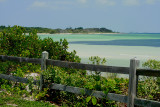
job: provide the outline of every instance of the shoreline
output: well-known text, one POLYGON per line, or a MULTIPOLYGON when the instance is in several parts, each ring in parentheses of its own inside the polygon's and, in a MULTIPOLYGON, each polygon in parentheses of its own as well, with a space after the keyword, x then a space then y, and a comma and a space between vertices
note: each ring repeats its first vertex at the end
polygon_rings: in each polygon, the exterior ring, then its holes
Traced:
MULTIPOLYGON (((123 33, 53 33, 56 34, 125 34, 123 33)), ((42 35, 50 34, 51 33, 36 33, 42 35)))

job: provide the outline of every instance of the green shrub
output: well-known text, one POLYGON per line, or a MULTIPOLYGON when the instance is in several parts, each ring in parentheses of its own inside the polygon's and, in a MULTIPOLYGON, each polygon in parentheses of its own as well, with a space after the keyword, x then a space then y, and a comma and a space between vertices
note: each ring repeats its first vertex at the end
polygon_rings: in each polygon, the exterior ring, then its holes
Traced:
MULTIPOLYGON (((147 99, 151 99, 155 100, 160 101, 160 97, 159 99, 160 93, 160 77, 152 77, 144 76, 142 77, 141 78, 141 79, 138 84, 138 97, 144 98, 147 99)), ((146 68, 147 69, 154 69, 159 70, 160 68, 160 61, 149 59, 151 60, 149 60, 142 64, 142 66, 146 68)))
POLYGON ((0 53, 2 53, 6 55, 15 56, 25 57, 36 58, 40 58, 43 51, 47 51, 49 54, 49 58, 51 59, 60 60, 64 60, 72 62, 80 62, 80 58, 77 56, 75 51, 71 52, 69 52, 67 51, 68 47, 68 43, 66 39, 62 40, 62 39, 58 42, 59 41, 54 41, 50 38, 40 39, 37 34, 37 32, 38 31, 34 30, 28 34, 30 35, 25 35, 25 31, 26 31, 23 27, 17 26, 12 26, 14 27, 10 27, 6 30, 5 30, 1 33, 0 34, 0 53))
POLYGON ((160 71, 160 61, 155 60, 151 59, 149 60, 144 63, 143 62, 143 67, 149 68, 150 69, 154 69, 158 70, 159 69, 160 71))
MULTIPOLYGON (((8 27, 8 29, 0 33, 0 54, 11 56, 25 57, 34 58, 41 58, 41 55, 43 51, 48 51, 49 55, 49 59, 59 60, 63 60, 73 62, 80 62, 80 58, 76 55, 76 51, 70 52, 67 51, 68 47, 68 43, 66 39, 58 41, 54 41, 50 38, 40 39, 37 34, 36 30, 34 30, 27 35, 25 34, 26 30, 22 27, 18 26, 14 26, 12 27, 8 27)), ((40 65, 36 64, 28 63, 19 63, 10 61, 6 61, 4 62, 0 61, 0 73, 17 76, 20 77, 25 77, 31 72, 35 72, 39 73, 41 72, 40 68, 41 69, 40 65)), ((26 85, 23 85, 20 83, 8 81, 9 80, 0 79, 0 90, 2 89, 6 91, 6 93, 14 94, 19 93, 26 92, 25 90, 26 85)), ((40 93, 38 89, 34 89, 34 87, 32 84, 28 84, 31 91, 27 94, 34 95, 36 99, 40 99, 41 97, 45 97, 46 91, 47 90, 41 92, 40 93)), ((68 73, 76 72, 76 70, 71 70, 71 71, 64 68, 60 70, 68 70, 68 73)), ((56 80, 56 82, 60 82, 60 80, 58 76, 56 80)), ((48 75, 49 80, 53 79, 48 75)), ((48 74, 50 74, 54 73, 52 72, 48 74)))

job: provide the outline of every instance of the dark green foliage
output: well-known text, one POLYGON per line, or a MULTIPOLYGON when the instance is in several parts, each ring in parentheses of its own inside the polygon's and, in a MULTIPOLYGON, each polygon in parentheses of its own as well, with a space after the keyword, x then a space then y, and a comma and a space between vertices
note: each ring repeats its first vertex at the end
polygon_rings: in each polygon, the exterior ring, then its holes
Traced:
POLYGON ((143 67, 150 68, 148 69, 153 69, 160 70, 160 61, 149 59, 151 60, 146 61, 143 65, 143 67))
MULTIPOLYGON (((145 67, 151 69, 160 70, 160 61, 149 59, 151 60, 146 61, 143 65, 145 67)), ((158 86, 159 84, 159 90, 160 88, 160 77, 156 77, 158 78, 156 79, 158 86)))
MULTIPOLYGON (((160 101, 160 77, 145 77, 147 76, 143 77, 143 78, 145 81, 142 80, 139 87, 138 86, 140 93, 139 91, 140 95, 141 96, 146 97, 147 95, 147 98, 159 100, 157 101, 160 101), (142 90, 145 90, 143 93, 142 90)), ((160 70, 160 61, 152 59, 149 60, 144 63, 143 64, 142 66, 148 69, 151 69, 160 70)))
MULTIPOLYGON (((39 92, 38 86, 36 87, 32 84, 33 78, 30 78, 30 82, 29 84, 25 84, 13 82, 6 80, 0 79, 0 92, 2 89, 6 93, 10 95, 14 95, 16 94, 22 96, 34 96, 36 100, 41 100, 39 99, 48 100, 51 102, 55 102, 60 105, 65 106, 76 106, 80 107, 91 106, 120 106, 114 101, 109 101, 106 99, 98 99, 92 96, 78 95, 66 92, 54 90, 49 90, 48 88, 51 83, 56 83, 71 86, 89 89, 92 90, 97 90, 102 91, 107 94, 108 93, 114 93, 127 95, 128 91, 128 79, 120 78, 110 78, 101 77, 100 72, 96 72, 91 75, 86 75, 86 71, 84 70, 71 69, 49 66, 47 66, 47 70, 43 72, 45 85, 44 91, 39 92), (29 85, 30 92, 25 89, 27 85, 29 85)), ((14 27, 10 27, 3 31, 0 35, 0 54, 15 56, 35 58, 40 58, 43 51, 48 51, 50 59, 62 60, 74 62, 80 62, 80 58, 76 55, 76 51, 70 52, 67 51, 68 47, 68 43, 66 39, 54 42, 51 38, 47 38, 43 39, 38 38, 36 30, 29 33, 29 35, 25 35, 26 30, 23 27, 15 26, 14 27)), ((20 63, 7 61, 5 62, 0 61, 0 73, 14 75, 14 76, 25 77, 32 72, 41 73, 40 66, 35 64, 27 63, 20 63)), ((159 79, 145 79, 144 81, 140 81, 138 85, 138 96, 150 99, 159 100, 158 94, 159 96, 160 94, 157 90, 159 89, 157 84, 159 79)), ((94 64, 102 64, 106 63, 106 59, 102 59, 97 56, 93 56, 95 57, 90 57, 90 61, 94 64)), ((155 61, 149 61, 144 64, 144 66, 154 69, 159 69, 159 62, 155 61)), ((85 30, 81 27, 74 30, 80 31, 85 30)), ((71 27, 66 30, 74 31, 71 27)), ((101 31, 105 30, 103 27, 101 31)), ((60 32, 62 30, 56 29, 60 32)), ((4 97, 2 100, 0 98, 0 104, 4 97)), ((94 30, 99 30, 95 28, 94 30)))
POLYGON ((58 42, 59 41, 54 41, 50 38, 40 39, 37 35, 37 31, 35 30, 31 32, 30 32, 28 36, 25 35, 25 28, 18 26, 13 26, 15 27, 10 27, 6 30, 3 31, 0 35, 0 53, 7 55, 14 56, 26 57, 35 58, 40 58, 43 51, 45 51, 49 52, 49 57, 50 59, 61 60, 65 60, 73 62, 80 62, 80 58, 77 56, 75 51, 71 52, 69 52, 67 51, 68 47, 68 43, 66 39, 62 40, 62 39, 58 42))
MULTIPOLYGON (((84 75, 82 72, 82 70, 75 70, 75 72, 68 72, 75 69, 71 69, 66 71, 65 69, 58 67, 49 67, 47 71, 44 72, 44 76, 46 84, 48 83, 48 87, 50 85, 49 83, 53 82, 55 83, 62 84, 64 85, 77 87, 84 88, 92 90, 97 90, 105 92, 107 94, 108 92, 120 94, 125 94, 126 96, 128 89, 127 91, 128 85, 128 79, 126 79, 120 78, 122 79, 116 78, 112 79, 108 78, 109 79, 100 76, 98 75, 84 75)), ((52 100, 53 102, 57 102, 58 104, 57 100, 58 98, 61 102, 65 102, 65 105, 72 106, 70 105, 77 106, 84 106, 82 107, 89 106, 112 106, 118 104, 112 101, 109 101, 105 99, 96 99, 96 98, 92 96, 90 100, 87 96, 81 95, 72 94, 67 92, 61 92, 57 95, 55 95, 56 93, 60 91, 55 91, 53 95, 49 94, 49 96, 52 100)))
MULTIPOLYGON (((18 26, 13 26, 15 27, 9 27, 8 30, 4 30, 0 35, 0 53, 5 55, 14 56, 25 57, 36 58, 40 58, 43 51, 48 51, 49 53, 49 59, 63 60, 67 61, 76 62, 80 62, 80 58, 76 55, 76 51, 70 52, 67 51, 68 47, 68 43, 66 39, 54 42, 51 38, 46 38, 42 40, 42 39, 38 38, 36 30, 33 31, 28 34, 30 35, 25 35, 26 30, 22 27, 18 26)), ((79 87, 85 88, 93 90, 104 90, 109 89, 111 89, 106 91, 108 92, 115 92, 116 83, 111 81, 112 80, 107 80, 104 78, 100 79, 100 76, 86 75, 86 71, 84 70, 69 69, 65 68, 56 67, 48 66, 46 71, 43 72, 46 85, 49 87, 50 83, 54 83, 63 84, 70 86, 79 87), (103 82, 103 86, 101 86, 102 84, 101 83, 103 82), (109 88, 104 88, 107 86, 109 88)), ((31 84, 27 84, 30 86, 28 86, 30 90, 29 92, 25 90, 26 86, 20 83, 17 83, 1 79, 0 82, 1 85, 0 88, 6 91, 6 94, 8 91, 12 95, 16 94, 29 96, 30 95, 34 96, 36 100, 44 99, 44 100, 48 98, 46 94, 48 90, 48 93, 53 92, 45 88, 45 91, 39 92, 37 87, 33 88, 35 87, 31 84)), ((22 77, 26 77, 28 73, 33 72, 41 73, 40 67, 40 65, 33 64, 29 63, 20 63, 7 61, 5 62, 0 62, 0 73, 1 73, 22 77)), ((52 101, 55 101, 58 97, 61 98, 62 102, 66 102, 66 104, 78 106, 77 105, 87 106, 86 105, 90 106, 95 105, 96 105, 102 101, 93 97, 92 98, 90 102, 86 102, 84 98, 87 98, 84 96, 80 96, 68 93, 62 93, 57 91, 54 93, 58 96, 52 96, 48 94, 52 99, 52 101)), ((96 63, 105 63, 105 60, 104 60, 100 62, 99 61, 96 63)), ((77 30, 82 30, 82 28, 78 28, 77 30)), ((103 105, 106 105, 105 101, 103 105)))
POLYGON ((0 106, 3 107, 12 107, 16 106, 21 107, 30 107, 28 106, 33 107, 52 107, 54 106, 49 103, 50 102, 38 101, 28 101, 21 98, 22 97, 18 95, 12 96, 9 95, 4 93, 0 93, 0 106))
MULTIPOLYGON (((81 27, 73 28, 69 27, 71 28, 62 29, 58 29, 60 28, 56 29, 47 28, 37 27, 24 27, 25 29, 25 33, 29 33, 33 31, 34 30, 36 30, 38 34, 39 33, 48 33, 52 34, 57 33, 112 33, 113 31, 109 29, 105 28, 85 28, 81 27)), ((10 28, 11 27, 6 27, 2 25, 1 27, 0 25, 0 32, 6 29, 10 28)))

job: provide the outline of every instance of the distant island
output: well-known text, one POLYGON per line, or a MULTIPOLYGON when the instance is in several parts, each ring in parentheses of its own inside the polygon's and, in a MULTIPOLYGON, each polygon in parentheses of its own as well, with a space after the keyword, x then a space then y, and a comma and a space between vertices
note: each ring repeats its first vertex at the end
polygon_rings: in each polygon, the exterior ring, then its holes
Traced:
MULTIPOLYGON (((101 27, 103 28, 85 28, 81 27, 73 28, 72 27, 64 29, 57 28, 57 29, 46 28, 40 27, 24 27, 26 31, 24 32, 28 33, 34 30, 37 30, 37 33, 47 33, 51 34, 66 33, 117 33, 112 31, 112 30, 105 28, 101 27)), ((0 25, 0 32, 1 32, 6 29, 8 29, 8 27, 2 25, 1 27, 0 25)))

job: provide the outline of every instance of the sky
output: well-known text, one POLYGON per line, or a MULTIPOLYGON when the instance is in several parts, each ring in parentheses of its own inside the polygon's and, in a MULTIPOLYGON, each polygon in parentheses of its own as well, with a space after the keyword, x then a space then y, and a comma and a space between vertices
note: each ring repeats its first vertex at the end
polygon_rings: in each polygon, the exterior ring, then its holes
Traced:
POLYGON ((0 25, 10 26, 17 25, 27 27, 39 27, 54 28, 52 29, 58 28, 62 28, 62 29, 70 27, 75 28, 75 27, 92 28, 97 28, 104 27, 112 30, 118 32, 122 32, 127 33, 131 32, 144 33, 160 33, 160 0, 0 0, 0 25))

